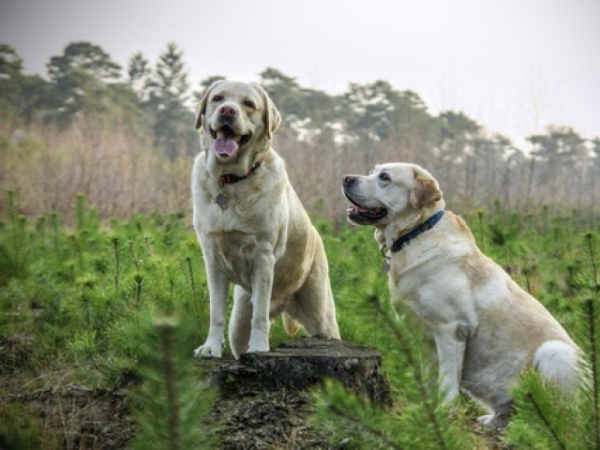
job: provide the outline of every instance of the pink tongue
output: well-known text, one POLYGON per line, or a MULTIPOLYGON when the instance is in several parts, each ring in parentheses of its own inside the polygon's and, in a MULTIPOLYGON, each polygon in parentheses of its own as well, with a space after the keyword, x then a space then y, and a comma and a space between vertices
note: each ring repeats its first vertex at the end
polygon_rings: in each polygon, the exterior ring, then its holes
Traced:
POLYGON ((236 142, 232 139, 222 138, 224 137, 218 137, 214 143, 214 149, 217 154, 223 156, 229 156, 237 150, 238 146, 236 142))

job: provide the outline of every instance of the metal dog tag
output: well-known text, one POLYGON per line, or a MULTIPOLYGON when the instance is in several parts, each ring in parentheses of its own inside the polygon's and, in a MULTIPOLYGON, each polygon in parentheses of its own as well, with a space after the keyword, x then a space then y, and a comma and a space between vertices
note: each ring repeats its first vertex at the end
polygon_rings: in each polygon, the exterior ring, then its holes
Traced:
POLYGON ((221 193, 219 194, 218 194, 216 198, 216 202, 223 210, 227 209, 227 197, 225 194, 221 193))
POLYGON ((390 269, 390 266, 388 262, 384 262, 384 263, 381 268, 381 271, 385 274, 389 273, 390 269))

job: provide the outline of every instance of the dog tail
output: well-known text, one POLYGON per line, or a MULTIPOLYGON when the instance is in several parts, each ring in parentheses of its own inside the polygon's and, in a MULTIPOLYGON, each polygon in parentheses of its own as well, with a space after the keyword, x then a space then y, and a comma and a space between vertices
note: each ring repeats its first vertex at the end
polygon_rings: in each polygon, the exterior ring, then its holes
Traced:
POLYGON ((289 315, 285 312, 282 313, 282 318, 284 329, 287 335, 292 336, 293 336, 298 332, 300 328, 300 324, 296 321, 289 315))
POLYGON ((533 360, 533 364, 540 374, 542 378, 555 384, 563 391, 568 394, 573 394, 578 386, 578 381, 581 381, 582 371, 584 369, 581 352, 577 347, 561 341, 555 340, 544 342, 536 351, 533 360))

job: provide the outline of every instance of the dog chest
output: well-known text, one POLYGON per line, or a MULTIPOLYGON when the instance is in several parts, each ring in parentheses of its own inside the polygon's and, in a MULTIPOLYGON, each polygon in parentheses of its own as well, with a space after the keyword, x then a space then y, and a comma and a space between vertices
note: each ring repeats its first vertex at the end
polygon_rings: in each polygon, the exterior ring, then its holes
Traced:
POLYGON ((219 233, 211 233, 209 238, 203 240, 202 245, 205 253, 205 257, 209 260, 211 264, 217 267, 226 274, 229 280, 234 283, 248 288, 251 284, 252 274, 255 269, 260 256, 265 251, 260 244, 260 240, 257 236, 238 231, 234 231, 226 232, 221 230, 219 233))

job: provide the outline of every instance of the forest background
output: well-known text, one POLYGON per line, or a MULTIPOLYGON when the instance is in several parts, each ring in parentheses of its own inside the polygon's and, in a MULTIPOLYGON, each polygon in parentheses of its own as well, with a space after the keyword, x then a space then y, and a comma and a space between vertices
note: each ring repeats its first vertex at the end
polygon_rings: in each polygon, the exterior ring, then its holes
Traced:
MULTIPOLYGON (((74 42, 48 61, 46 74, 23 74, 23 61, 10 45, 0 45, 0 190, 18 190, 24 213, 38 215, 53 211, 69 216, 76 193, 83 193, 102 216, 128 217, 133 213, 189 211, 189 170, 192 157, 199 151, 198 136, 193 126, 195 105, 207 86, 221 77, 217 74, 192 85, 188 79, 183 52, 173 43, 169 43, 154 65, 140 53, 133 54, 124 69, 100 47, 90 42, 74 42)), ((550 125, 544 133, 527 136, 521 147, 514 144, 509 138, 489 130, 460 111, 445 110, 433 115, 416 91, 398 90, 382 79, 366 84, 351 84, 340 96, 300 86, 292 76, 269 66, 258 75, 258 82, 266 89, 285 118, 275 136, 274 147, 284 158, 292 182, 309 213, 339 223, 343 218, 343 201, 338 190, 343 173, 366 173, 379 162, 406 161, 423 165, 438 178, 450 205, 459 212, 488 207, 497 201, 502 210, 525 212, 542 203, 553 211, 577 209, 590 221, 600 194, 600 137, 582 136, 566 124, 550 125)), ((0 202, 0 215, 6 211, 6 205, 0 202)))

